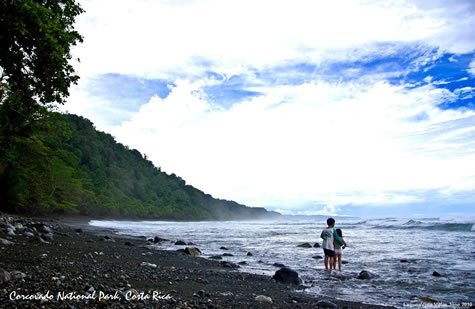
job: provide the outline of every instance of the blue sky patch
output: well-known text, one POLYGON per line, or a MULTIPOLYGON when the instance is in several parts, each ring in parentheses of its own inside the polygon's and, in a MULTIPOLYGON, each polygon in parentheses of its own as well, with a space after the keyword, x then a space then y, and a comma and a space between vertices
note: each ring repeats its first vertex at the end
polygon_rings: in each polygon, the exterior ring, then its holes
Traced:
POLYGON ((240 102, 240 101, 260 95, 261 93, 255 91, 247 90, 251 85, 247 83, 245 76, 239 75, 235 75, 228 78, 212 72, 208 72, 207 75, 214 77, 214 79, 221 81, 220 83, 210 86, 206 86, 202 88, 202 89, 209 99, 215 103, 225 108, 229 108, 236 103, 240 102))
POLYGON ((128 75, 124 75, 111 73, 98 76, 87 83, 87 91, 90 96, 97 97, 108 101, 116 109, 124 111, 123 117, 114 117, 114 123, 119 123, 129 118, 130 112, 137 112, 143 104, 147 103, 153 95, 157 95, 161 98, 167 97, 170 91, 167 85, 173 84, 169 81, 157 79, 146 79, 128 75))

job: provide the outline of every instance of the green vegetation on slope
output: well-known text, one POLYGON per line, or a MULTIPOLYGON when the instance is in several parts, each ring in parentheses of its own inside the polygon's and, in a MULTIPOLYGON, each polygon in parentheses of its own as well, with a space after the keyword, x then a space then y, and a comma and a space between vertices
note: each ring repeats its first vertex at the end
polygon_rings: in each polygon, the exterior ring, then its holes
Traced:
POLYGON ((136 150, 132 150, 121 144, 117 143, 111 135, 97 131, 89 120, 75 115, 61 115, 57 113, 50 113, 47 117, 38 122, 39 128, 31 137, 19 137, 0 154, 1 204, 4 211, 36 214, 57 213, 76 213, 92 216, 123 217, 133 217, 189 220, 208 219, 238 219, 268 217, 275 215, 262 208, 250 208, 231 201, 219 200, 189 185, 179 177, 162 172, 136 150))

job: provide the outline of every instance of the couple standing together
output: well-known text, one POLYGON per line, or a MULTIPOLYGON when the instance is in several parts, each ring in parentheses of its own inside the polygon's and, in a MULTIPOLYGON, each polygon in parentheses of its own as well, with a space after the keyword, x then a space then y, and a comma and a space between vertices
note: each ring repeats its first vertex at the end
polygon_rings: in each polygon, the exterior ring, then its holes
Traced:
POLYGON ((325 257, 324 258, 325 269, 328 270, 336 269, 336 263, 338 259, 338 267, 340 272, 342 263, 341 261, 342 251, 346 246, 346 242, 344 241, 341 229, 335 229, 335 220, 332 218, 328 218, 327 221, 328 228, 322 230, 321 237, 323 239, 322 246, 324 253, 325 257))

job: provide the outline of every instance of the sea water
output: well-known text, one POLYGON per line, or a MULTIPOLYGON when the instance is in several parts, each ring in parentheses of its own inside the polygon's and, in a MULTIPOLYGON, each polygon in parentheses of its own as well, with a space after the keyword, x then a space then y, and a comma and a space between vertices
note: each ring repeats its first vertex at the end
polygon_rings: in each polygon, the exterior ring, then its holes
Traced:
MULTIPOLYGON (((475 303, 475 218, 458 218, 447 219, 437 218, 415 219, 386 218, 365 220, 338 220, 336 226, 342 229, 344 238, 348 245, 343 254, 344 265, 341 273, 337 271, 328 272, 324 270, 323 260, 315 257, 323 255, 323 249, 314 247, 302 248, 297 245, 307 242, 313 244, 317 242, 321 244, 320 233, 326 225, 324 221, 306 220, 242 221, 210 222, 117 221, 90 221, 90 225, 109 228, 118 234, 151 237, 158 236, 172 240, 182 240, 191 242, 203 252, 202 257, 207 258, 214 255, 221 255, 226 252, 233 255, 222 259, 236 263, 246 261, 248 265, 242 265, 238 271, 268 275, 272 276, 278 268, 273 263, 280 263, 297 271, 304 283, 306 293, 327 296, 344 300, 358 301, 375 304, 393 305, 400 307, 416 304, 428 298, 443 304, 452 304, 475 303), (375 278, 368 280, 357 279, 361 270, 366 270, 374 274, 375 278), (434 271, 441 273, 440 277, 433 276, 434 271), (253 256, 246 256, 249 251, 253 256), (219 249, 225 246, 228 250, 219 249)), ((168 250, 175 250, 179 248, 171 242, 162 242, 156 247, 168 250)))

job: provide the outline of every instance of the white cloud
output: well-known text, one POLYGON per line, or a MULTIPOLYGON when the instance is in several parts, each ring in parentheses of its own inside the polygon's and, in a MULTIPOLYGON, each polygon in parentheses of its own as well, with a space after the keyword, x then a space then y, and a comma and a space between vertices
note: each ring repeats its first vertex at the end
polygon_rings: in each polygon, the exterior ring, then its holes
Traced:
POLYGON ((473 76, 475 77, 475 59, 473 60, 472 60, 469 66, 468 72, 473 76))
POLYGON ((83 76, 112 72, 152 77, 170 77, 170 73, 199 74, 202 69, 194 63, 198 59, 211 61, 213 70, 230 74, 247 71, 249 67, 261 68, 290 60, 319 62, 334 58, 361 57, 375 51, 374 42, 419 42, 451 52, 467 52, 475 49, 475 40, 467 29, 475 28, 474 10, 468 10, 469 2, 436 2, 429 5, 424 2, 394 1, 389 3, 377 1, 347 1, 343 4, 332 1, 253 1, 249 0, 231 1, 206 0, 202 1, 183 1, 176 5, 161 1, 128 1, 124 0, 96 1, 86 0, 81 2, 87 13, 79 17, 77 28, 85 36, 85 41, 75 49, 75 54, 81 58, 80 71, 83 76))
POLYGON ((394 204, 424 201, 418 193, 430 190, 445 190, 453 193, 472 188, 475 181, 475 148, 472 144, 475 113, 468 111, 441 110, 435 107, 447 96, 447 91, 429 86, 408 90, 381 82, 371 85, 312 83, 295 86, 269 88, 266 94, 232 106, 229 110, 222 109, 207 101, 199 89, 206 81, 195 84, 180 80, 166 99, 155 97, 127 122, 119 126, 107 128, 119 141, 141 150, 166 171, 176 173, 195 186, 220 198, 228 198, 256 206, 281 205, 291 208, 312 200, 327 205, 362 204, 394 204), (427 113, 427 119, 419 122, 409 120, 418 113, 427 113))
MULTIPOLYGON (((85 0, 80 2, 87 12, 79 18, 77 28, 85 36, 85 42, 74 49, 74 54, 82 59, 78 69, 83 80, 74 88, 66 109, 93 119, 98 128, 113 134, 121 142, 138 149, 169 173, 175 173, 202 190, 216 196, 258 206, 275 205, 289 210, 309 201, 329 206, 324 211, 338 211, 338 205, 353 204, 368 205, 424 202, 424 192, 434 190, 450 196, 472 190, 475 182, 475 150, 473 140, 474 113, 470 111, 439 110, 436 105, 454 98, 454 93, 428 85, 409 90, 382 82, 392 71, 360 78, 360 82, 331 83, 316 79, 297 86, 260 85, 256 90, 264 94, 224 109, 213 104, 200 89, 217 82, 202 77, 205 69, 230 76, 244 72, 250 80, 256 69, 270 68, 287 63, 308 62, 318 64, 345 60, 352 61, 396 53, 399 44, 418 45, 422 49, 440 48, 439 52, 463 53, 475 50, 475 38, 468 29, 475 28, 473 1, 348 1, 344 2, 303 0, 291 1, 217 1, 133 1, 119 0, 99 1, 85 0), (102 115, 114 113, 114 103, 87 95, 87 79, 106 73, 117 73, 149 78, 161 78, 172 81, 176 85, 165 100, 155 96, 127 121, 118 126, 108 127, 102 115)), ((347 68, 347 76, 359 76, 358 69, 347 68)), ((419 59, 421 65, 433 58, 432 54, 419 59)), ((475 76, 474 61, 469 72, 475 76)))

